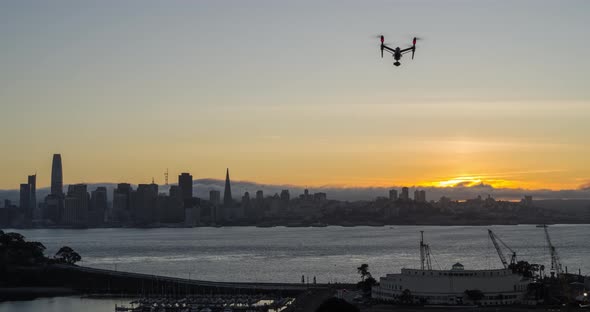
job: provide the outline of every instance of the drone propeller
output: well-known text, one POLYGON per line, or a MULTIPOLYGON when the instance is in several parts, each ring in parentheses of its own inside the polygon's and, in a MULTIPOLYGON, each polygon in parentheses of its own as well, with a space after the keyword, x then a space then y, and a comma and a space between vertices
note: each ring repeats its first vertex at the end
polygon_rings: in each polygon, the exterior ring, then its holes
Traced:
POLYGON ((416 41, 419 39, 416 37, 414 37, 412 43, 413 47, 412 45, 412 61, 414 58, 416 47, 416 41))
POLYGON ((380 36, 381 44, 381 55, 383 59, 384 49, 384 36, 382 35, 380 36))

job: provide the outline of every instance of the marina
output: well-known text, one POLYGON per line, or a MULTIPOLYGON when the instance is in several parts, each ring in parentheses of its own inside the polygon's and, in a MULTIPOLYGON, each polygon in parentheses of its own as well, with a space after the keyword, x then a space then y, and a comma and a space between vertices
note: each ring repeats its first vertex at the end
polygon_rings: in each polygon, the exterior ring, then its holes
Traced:
POLYGON ((165 298, 161 297, 147 298, 143 298, 132 301, 127 305, 116 305, 114 311, 117 312, 230 312, 234 311, 253 312, 276 312, 283 311, 294 302, 294 298, 271 297, 263 295, 196 295, 179 298, 165 298))

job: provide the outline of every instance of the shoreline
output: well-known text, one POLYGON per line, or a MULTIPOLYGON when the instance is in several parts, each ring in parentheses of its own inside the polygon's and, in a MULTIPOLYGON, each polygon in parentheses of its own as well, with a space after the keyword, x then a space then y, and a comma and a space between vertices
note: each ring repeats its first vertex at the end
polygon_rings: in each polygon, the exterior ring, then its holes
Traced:
POLYGON ((5 230, 34 230, 38 229, 59 230, 77 230, 100 229, 177 229, 200 228, 228 228, 245 227, 268 228, 314 228, 337 227, 369 227, 414 226, 435 226, 442 227, 465 226, 481 227, 488 226, 536 226, 543 225, 552 226, 575 225, 590 225, 590 222, 577 222, 579 223, 569 222, 541 223, 497 223, 493 222, 489 223, 483 222, 461 223, 463 222, 441 224, 437 223, 421 222, 416 222, 412 223, 409 222, 405 223, 394 223, 372 224, 363 223, 355 224, 327 224, 323 225, 303 224, 299 225, 279 223, 273 224, 256 225, 252 224, 247 225, 231 224, 221 226, 219 225, 182 226, 123 226, 76 227, 59 226, 45 227, 6 227, 5 230))

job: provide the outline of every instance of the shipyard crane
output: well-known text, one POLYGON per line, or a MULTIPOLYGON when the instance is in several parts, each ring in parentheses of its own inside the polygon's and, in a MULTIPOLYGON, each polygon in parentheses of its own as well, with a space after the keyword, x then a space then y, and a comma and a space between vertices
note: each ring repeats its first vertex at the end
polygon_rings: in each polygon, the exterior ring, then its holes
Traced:
POLYGON ((546 240, 549 248, 551 259, 551 273, 555 273, 558 276, 562 274, 563 273, 562 268, 562 267, 559 256, 556 249, 553 245, 550 239, 550 236, 548 232, 548 227, 547 225, 543 225, 543 226, 545 233, 546 240))
POLYGON ((516 264, 516 253, 493 232, 492 230, 488 229, 488 233, 491 240, 496 250, 505 269, 509 268, 512 265, 516 264), (498 243, 498 241, 506 248, 512 253, 510 263, 510 265, 507 263, 506 258, 503 253, 498 243))
POLYGON ((421 270, 432 270, 431 259, 431 254, 429 245, 424 243, 423 235, 424 231, 420 231, 421 233, 420 247, 421 265, 421 270))

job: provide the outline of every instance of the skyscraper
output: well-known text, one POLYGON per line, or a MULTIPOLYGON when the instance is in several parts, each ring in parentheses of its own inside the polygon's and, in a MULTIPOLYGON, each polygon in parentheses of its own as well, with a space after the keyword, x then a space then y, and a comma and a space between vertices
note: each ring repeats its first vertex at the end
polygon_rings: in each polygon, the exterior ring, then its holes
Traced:
POLYGON ((243 213, 248 219, 253 220, 256 218, 256 212, 251 204, 249 192, 245 192, 242 198, 241 204, 241 208, 243 213))
POLYGON ((407 187, 404 187, 403 186, 402 191, 399 198, 404 201, 408 201, 409 199, 409 189, 407 187))
POLYGON ((209 200, 212 204, 217 205, 219 205, 221 201, 220 191, 216 190, 210 190, 209 195, 209 200))
POLYGON ((41 214, 37 211, 36 188, 36 174, 34 175, 29 175, 28 177, 29 191, 29 208, 27 217, 31 219, 39 218, 41 214))
POLYGON ((110 216, 114 221, 123 222, 128 221, 131 215, 130 209, 131 193, 133 191, 131 185, 127 183, 119 183, 116 189, 113 190, 113 207, 110 216))
POLYGON ((150 184, 139 184, 136 191, 131 193, 131 208, 132 220, 138 225, 146 225, 154 223, 157 211, 158 185, 153 183, 150 184))
POLYGON ((188 173, 181 173, 178 177, 178 185, 180 188, 185 208, 187 208, 191 206, 193 194, 193 176, 188 173))
POLYGON ((229 173, 229 169, 226 170, 226 175, 224 193, 224 206, 227 207, 231 207, 233 203, 233 197, 232 199, 230 180, 229 173))
POLYGON ((96 190, 91 192, 91 197, 88 216, 88 221, 90 225, 99 225, 104 223, 107 210, 108 206, 107 199, 107 191, 106 187, 97 187, 96 190))
POLYGON ((74 184, 68 186, 68 190, 63 211, 61 223, 65 225, 76 226, 80 226, 84 227, 88 225, 88 219, 89 197, 86 184, 74 184))
POLYGON ((397 190, 393 189, 392 188, 389 192, 389 197, 390 201, 396 201, 398 198, 398 194, 397 190))
POLYGON ((157 218, 160 222, 165 223, 180 223, 184 221, 185 213, 184 202, 182 196, 182 192, 179 186, 175 185, 171 185, 169 189, 169 197, 161 194, 158 197, 158 214, 157 218))
POLYGON ((54 154, 52 163, 51 184, 51 194, 56 195, 63 195, 63 181, 62 162, 60 154, 54 154))
POLYGON ((256 193, 256 200, 259 201, 263 201, 264 199, 263 191, 262 190, 258 190, 256 193))
POLYGON ((20 184, 20 211, 25 217, 29 214, 28 213, 30 205, 30 185, 27 183, 23 183, 25 184, 20 184))

